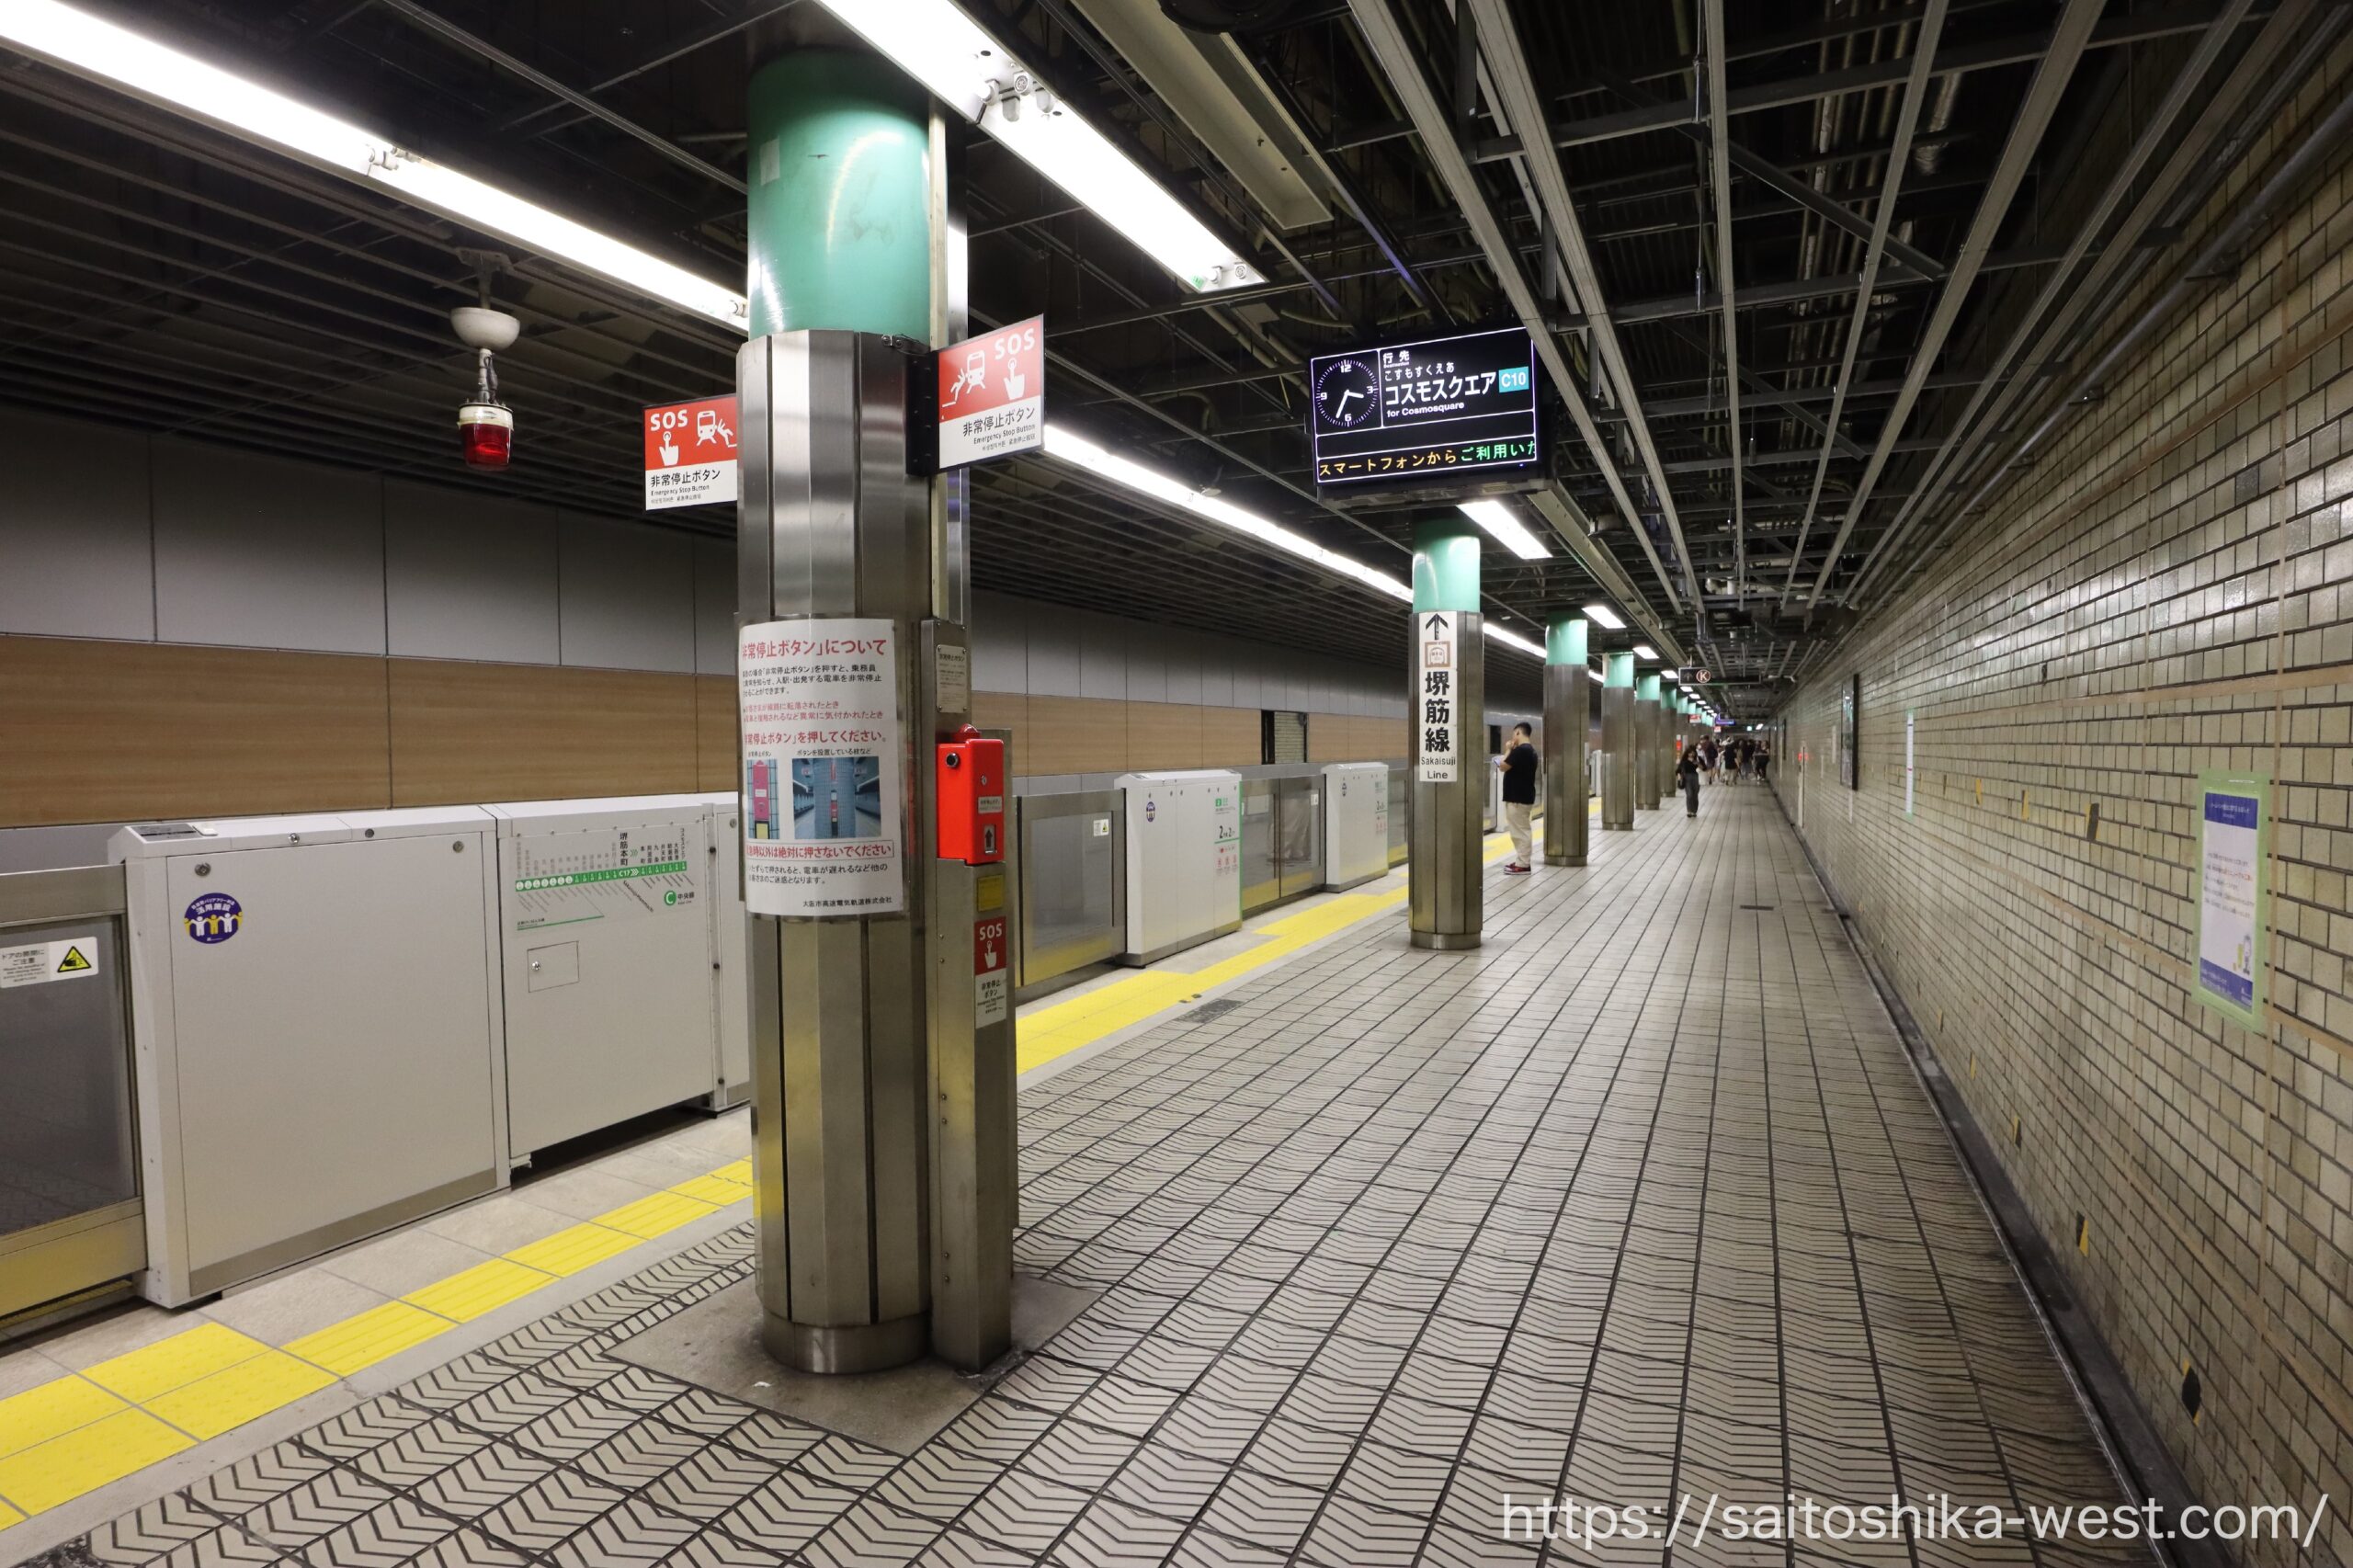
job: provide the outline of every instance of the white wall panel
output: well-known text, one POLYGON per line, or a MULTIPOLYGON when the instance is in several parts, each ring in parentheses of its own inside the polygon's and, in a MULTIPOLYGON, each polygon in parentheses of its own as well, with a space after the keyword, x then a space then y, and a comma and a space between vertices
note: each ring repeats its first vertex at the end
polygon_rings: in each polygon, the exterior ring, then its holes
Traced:
POLYGON ((1080 695, 1090 699, 1122 699, 1127 697, 1126 668, 1131 627, 1118 619, 1095 612, 1071 612, 1079 619, 1081 648, 1080 695))
POLYGON ((1128 622, 1123 629, 1127 653, 1126 668, 1126 695, 1130 700, 1168 701, 1167 647, 1174 629, 1145 622, 1128 622))
POLYGON ((381 483, 374 476, 161 438, 153 444, 156 634, 160 641, 380 654, 386 649, 381 483))
POLYGON ((1026 601, 996 593, 977 592, 972 595, 972 622, 969 630, 972 644, 972 674, 974 689, 1016 693, 1028 691, 1028 625, 1031 606, 1026 601))
POLYGON ((698 674, 732 676, 735 673, 736 647, 736 551, 732 541, 722 540, 691 540, 694 587, 695 668, 698 674))
POLYGON ((1080 612, 1035 603, 1028 612, 1027 666, 1029 694, 1036 696, 1076 697, 1082 695, 1080 612))
POLYGON ((636 525, 565 514, 562 520, 562 657, 566 665, 690 673, 695 665, 691 540, 636 525))
POLYGON ((1188 629, 1168 627, 1160 629, 1165 664, 1165 700, 1196 704, 1202 702, 1201 655, 1203 637, 1188 629))
POLYGON ((558 537, 554 508, 398 481, 384 484, 386 612, 389 650, 393 655, 546 665, 559 663, 558 537))
POLYGON ((0 632, 147 641, 154 636, 154 605, 149 506, 148 440, 143 435, 93 424, 11 412, 0 415, 0 632))

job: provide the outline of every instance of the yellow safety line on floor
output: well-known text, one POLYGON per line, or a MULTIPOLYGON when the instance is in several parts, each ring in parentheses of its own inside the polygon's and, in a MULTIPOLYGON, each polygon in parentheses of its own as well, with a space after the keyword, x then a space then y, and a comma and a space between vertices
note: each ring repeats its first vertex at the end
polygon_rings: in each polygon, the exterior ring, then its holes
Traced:
MULTIPOLYGON (((0 1531, 259 1417, 514 1301, 750 1196, 751 1162, 742 1158, 275 1347, 211 1321, 0 1401, 0 1531)), ((1021 1019, 1019 1067, 1027 1071, 1392 908, 1408 896, 1399 889, 1375 893, 1346 893, 1260 926, 1258 946, 1195 972, 1140 972, 1021 1019)), ((1506 835, 1486 839, 1483 861, 1491 864, 1509 850, 1506 835)))
MULTIPOLYGON (((1405 888, 1373 893, 1340 893, 1323 903, 1271 922, 1253 933, 1266 939, 1245 952, 1192 971, 1146 971, 1109 983, 1018 1018, 1017 1070, 1028 1072, 1156 1015, 1213 987, 1249 973, 1326 937, 1396 907, 1409 897, 1405 888)), ((1485 838, 1482 863, 1491 864, 1509 852, 1508 835, 1495 834, 1485 838)))
POLYGON ((740 1159, 331 1324, 277 1347, 210 1321, 0 1401, 0 1531, 277 1409, 538 1290, 751 1196, 751 1162, 740 1159))

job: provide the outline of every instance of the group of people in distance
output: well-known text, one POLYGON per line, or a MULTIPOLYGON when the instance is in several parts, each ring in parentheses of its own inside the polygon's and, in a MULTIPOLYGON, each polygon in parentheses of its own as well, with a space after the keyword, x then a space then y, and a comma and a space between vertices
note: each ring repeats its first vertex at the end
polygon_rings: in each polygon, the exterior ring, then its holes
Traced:
POLYGON ((1722 782, 1768 783, 1771 756, 1770 744, 1764 737, 1742 734, 1721 739, 1710 734, 1696 744, 1684 745, 1677 762, 1677 780, 1687 801, 1687 816, 1697 816, 1699 785, 1703 777, 1711 785, 1722 782))
MULTIPOLYGON (((1770 743, 1760 735, 1738 734, 1721 739, 1710 733, 1695 744, 1681 744, 1676 763, 1676 782, 1687 801, 1687 816, 1697 817, 1700 781, 1768 784, 1771 761, 1770 743)), ((1513 855, 1503 869, 1509 875, 1529 874, 1532 860, 1532 809, 1535 801, 1540 761, 1529 724, 1515 724, 1508 746, 1495 765, 1503 776, 1502 793, 1505 825, 1512 840, 1513 855)))

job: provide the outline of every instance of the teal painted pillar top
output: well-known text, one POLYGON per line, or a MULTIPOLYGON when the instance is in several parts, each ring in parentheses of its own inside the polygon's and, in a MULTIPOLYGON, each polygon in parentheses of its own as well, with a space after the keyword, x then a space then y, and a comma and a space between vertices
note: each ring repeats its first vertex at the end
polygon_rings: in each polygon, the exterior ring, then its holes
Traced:
POLYGON ((1554 665, 1585 665, 1588 657, 1589 623, 1585 618, 1556 614, 1548 620, 1546 642, 1546 663, 1554 665))
POLYGON ((1612 652, 1605 653, 1605 687, 1612 688, 1631 688, 1634 687, 1634 654, 1630 652, 1612 652))
POLYGON ((931 340, 932 251, 929 173, 929 101, 926 91, 886 58, 865 51, 807 49, 785 53, 754 73, 747 91, 749 332, 752 336, 807 329, 840 329, 898 335, 926 344, 931 340))
POLYGON ((1658 701, 1661 694, 1661 679, 1656 673, 1642 675, 1637 688, 1638 700, 1658 701))
POLYGON ((1480 533, 1468 522, 1439 520, 1415 524, 1412 572, 1415 612, 1445 611, 1477 612, 1480 608, 1480 533))

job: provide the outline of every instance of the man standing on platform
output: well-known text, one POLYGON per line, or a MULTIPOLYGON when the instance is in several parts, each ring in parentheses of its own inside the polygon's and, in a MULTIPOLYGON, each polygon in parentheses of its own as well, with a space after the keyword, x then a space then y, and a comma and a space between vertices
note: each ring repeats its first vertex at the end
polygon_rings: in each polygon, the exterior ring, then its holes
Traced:
POLYGON ((1511 746, 1496 764, 1503 775, 1502 789, 1503 811, 1513 846, 1513 859, 1504 868, 1506 874, 1526 874, 1530 870, 1532 853, 1531 816, 1536 796, 1539 755, 1532 743, 1532 730, 1527 722, 1514 725, 1511 746))

